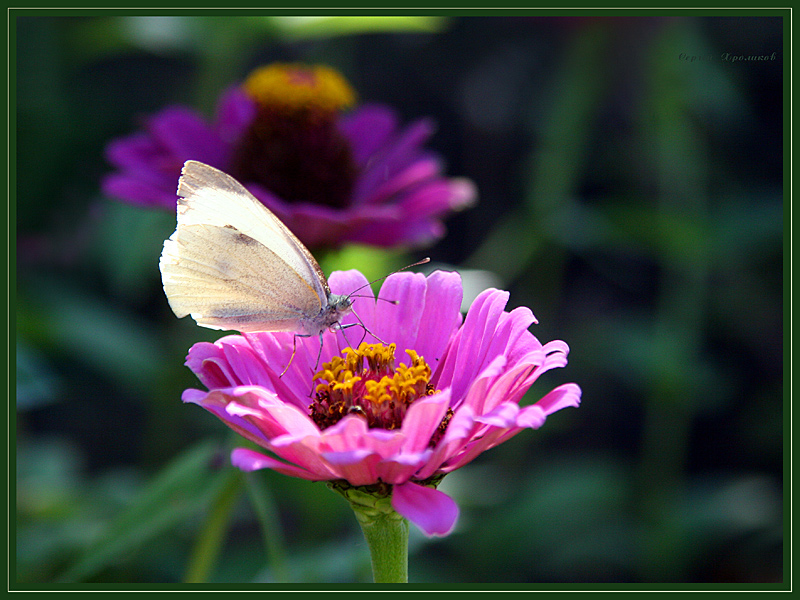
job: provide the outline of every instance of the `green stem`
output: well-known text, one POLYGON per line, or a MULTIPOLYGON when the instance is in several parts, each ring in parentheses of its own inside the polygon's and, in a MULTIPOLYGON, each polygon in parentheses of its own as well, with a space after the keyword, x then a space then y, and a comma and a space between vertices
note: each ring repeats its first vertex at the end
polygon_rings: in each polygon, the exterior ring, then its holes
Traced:
POLYGON ((361 513, 356 509, 356 515, 370 550, 374 583, 408 583, 408 543, 409 527, 408 522, 397 514, 384 516, 373 520, 360 518, 361 513))
POLYGON ((339 482, 329 482, 327 486, 347 499, 354 511, 368 545, 370 552, 374 583, 408 583, 408 545, 409 527, 408 522, 391 507, 391 497, 383 490, 364 487, 352 487, 339 482))

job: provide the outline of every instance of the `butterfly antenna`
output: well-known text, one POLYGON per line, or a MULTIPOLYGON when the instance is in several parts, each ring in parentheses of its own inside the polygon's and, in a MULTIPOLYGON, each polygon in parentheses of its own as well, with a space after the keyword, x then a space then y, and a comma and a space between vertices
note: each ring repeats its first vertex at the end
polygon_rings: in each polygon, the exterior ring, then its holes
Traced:
POLYGON ((384 301, 394 305, 398 304, 398 300, 391 300, 386 298, 380 297, 376 298, 372 297, 374 296, 366 295, 351 294, 347 296, 350 298, 369 298, 384 301))
MULTIPOLYGON (((354 293, 384 279, 396 273, 430 262, 430 257, 427 257, 417 262, 413 263, 391 272, 364 285, 358 288, 349 294, 348 293, 348 297, 353 297, 354 293)), ((396 301, 392 301, 390 302, 396 303, 396 301)))

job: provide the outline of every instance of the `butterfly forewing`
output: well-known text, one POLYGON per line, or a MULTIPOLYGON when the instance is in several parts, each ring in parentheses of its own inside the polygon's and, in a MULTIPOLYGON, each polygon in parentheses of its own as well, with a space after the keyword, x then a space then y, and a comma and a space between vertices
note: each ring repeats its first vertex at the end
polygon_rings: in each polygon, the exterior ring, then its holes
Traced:
POLYGON ((187 161, 183 169, 178 188, 178 225, 208 224, 223 227, 231 227, 263 244, 311 286, 324 299, 329 291, 324 275, 317 262, 300 241, 279 219, 234 178, 208 165, 195 161, 187 161))
POLYGON ((172 236, 165 242, 160 263, 165 293, 174 312, 179 318, 191 314, 198 324, 211 328, 244 331, 303 331, 328 303, 328 286, 318 264, 298 239, 267 209, 233 178, 203 163, 188 161, 185 166, 179 183, 178 226, 172 236))

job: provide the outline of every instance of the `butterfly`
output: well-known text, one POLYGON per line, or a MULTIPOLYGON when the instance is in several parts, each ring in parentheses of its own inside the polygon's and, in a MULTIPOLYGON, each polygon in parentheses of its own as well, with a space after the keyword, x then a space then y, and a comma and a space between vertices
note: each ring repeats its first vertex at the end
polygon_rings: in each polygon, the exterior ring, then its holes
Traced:
POLYGON ((292 332, 301 337, 321 336, 327 330, 344 329, 340 319, 352 311, 354 296, 333 294, 319 265, 307 248, 278 218, 233 177, 204 163, 191 160, 184 164, 178 185, 177 224, 175 232, 165 241, 160 260, 160 268, 164 290, 170 306, 177 317, 191 316, 199 325, 209 328, 245 332, 292 332))

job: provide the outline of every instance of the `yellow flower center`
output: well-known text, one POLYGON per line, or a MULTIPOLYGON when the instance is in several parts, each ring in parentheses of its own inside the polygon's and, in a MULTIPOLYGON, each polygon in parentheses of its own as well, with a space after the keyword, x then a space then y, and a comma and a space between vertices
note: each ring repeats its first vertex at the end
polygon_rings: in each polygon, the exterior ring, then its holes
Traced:
MULTIPOLYGON (((316 387, 316 399, 309 407, 311 417, 321 429, 331 426, 348 414, 358 414, 365 418, 370 428, 398 429, 409 406, 420 397, 439 393, 430 382, 431 370, 426 361, 413 350, 407 350, 410 360, 409 364, 402 363, 395 367, 395 345, 371 344, 362 343, 357 350, 348 347, 343 351, 344 357, 334 356, 313 378, 319 382, 316 387)), ((453 412, 449 410, 431 441, 432 446, 440 438, 453 412)))
POLYGON ((268 106, 286 110, 308 109, 328 113, 337 112, 351 107, 355 102, 356 94, 344 77, 336 71, 327 66, 279 63, 274 63, 254 70, 243 84, 244 91, 262 106, 268 106))

